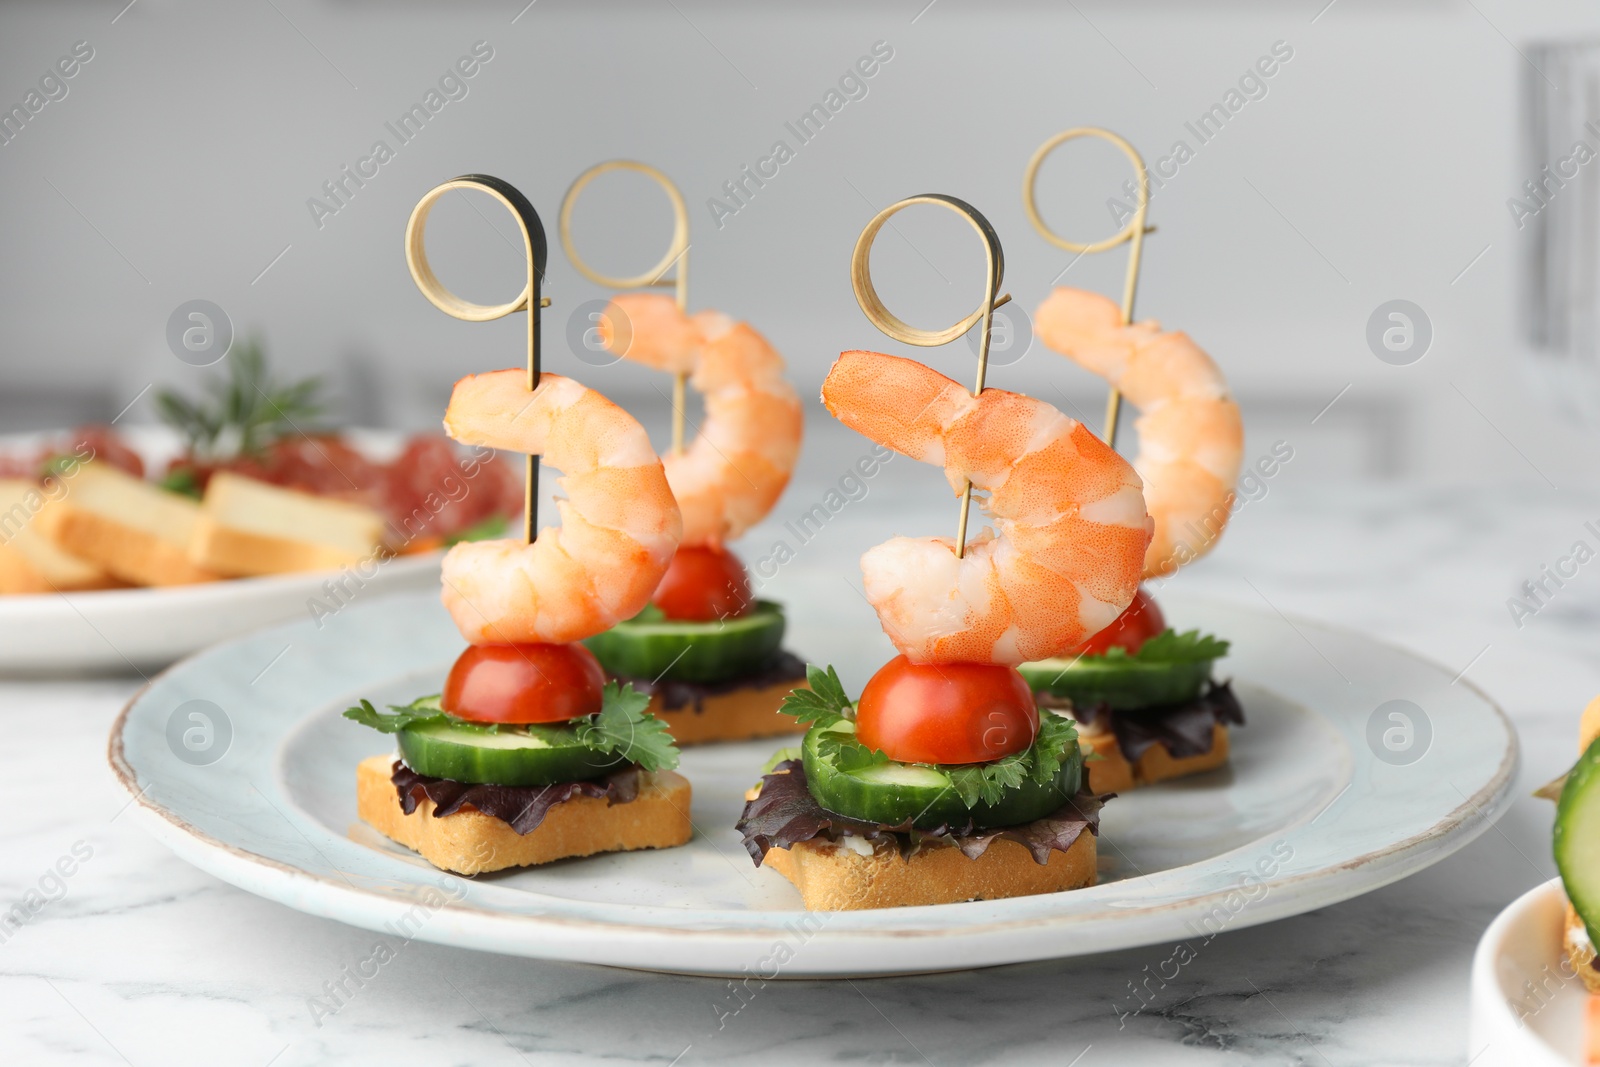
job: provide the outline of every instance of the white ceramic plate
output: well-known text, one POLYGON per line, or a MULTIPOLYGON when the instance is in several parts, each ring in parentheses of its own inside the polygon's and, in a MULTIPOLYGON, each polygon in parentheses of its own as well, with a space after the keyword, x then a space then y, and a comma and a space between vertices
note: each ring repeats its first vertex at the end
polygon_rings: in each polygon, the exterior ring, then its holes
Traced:
MULTIPOLYGON (((1235 732, 1232 768, 1115 798, 1102 813, 1100 885, 1076 892, 953 905, 810 915, 780 875, 753 867, 733 829, 745 791, 776 742, 704 747, 686 752, 682 768, 694 784, 695 839, 682 848, 604 856, 472 879, 442 873, 358 823, 353 794, 357 761, 390 748, 383 737, 339 717, 361 695, 381 704, 435 691, 462 643, 435 598, 417 596, 352 607, 319 631, 307 623, 282 626, 208 650, 159 677, 131 702, 112 730, 110 761, 144 825, 186 860, 253 893, 344 922, 482 950, 687 973, 811 976, 921 972, 982 966, 1194 939, 1319 908, 1383 886, 1444 858, 1483 831, 1505 809, 1518 758, 1515 732, 1493 703, 1442 668, 1354 633, 1243 609, 1165 598, 1167 616, 1230 638, 1235 648, 1227 663, 1250 723, 1235 732), (1388 700, 1411 700, 1432 725, 1414 721, 1409 766, 1380 761, 1367 742, 1375 709, 1388 700), (203 767, 178 759, 179 739, 196 709, 231 729, 226 755, 203 767), (287 645, 280 664, 256 676, 287 645)), ((787 643, 812 657, 830 657, 856 685, 888 654, 864 610, 860 633, 800 626, 787 643)))
POLYGON ((1474 1067, 1561 1067, 1586 1064, 1583 1047, 1587 990, 1567 965, 1562 944, 1565 898, 1559 877, 1530 890, 1501 912, 1483 935, 1475 951, 1471 983, 1471 1024, 1469 1051, 1474 1067))
MULTIPOLYGON (((359 573, 319 572, 232 580, 193 586, 127 589, 0 597, 0 671, 33 673, 160 667, 216 642, 297 617, 313 618, 313 600, 329 611, 355 599, 367 599, 389 592, 437 588, 441 552, 392 560, 359 573), (341 588, 330 591, 324 584, 336 580, 341 588)), ((176 439, 161 429, 145 427, 122 435, 153 466, 161 467, 176 450, 176 439)), ((380 431, 351 431, 351 440, 369 455, 385 457, 398 451, 401 436, 380 431)), ((45 434, 0 438, 0 451, 21 452, 36 447, 45 434)))
POLYGON ((119 670, 163 666, 210 644, 290 619, 318 617, 353 600, 371 598, 384 593, 438 588, 441 554, 436 552, 367 566, 372 576, 325 571, 222 581, 189 586, 0 597, 0 671, 31 674, 81 670, 119 670), (336 592, 325 587, 330 581, 341 584, 336 592))

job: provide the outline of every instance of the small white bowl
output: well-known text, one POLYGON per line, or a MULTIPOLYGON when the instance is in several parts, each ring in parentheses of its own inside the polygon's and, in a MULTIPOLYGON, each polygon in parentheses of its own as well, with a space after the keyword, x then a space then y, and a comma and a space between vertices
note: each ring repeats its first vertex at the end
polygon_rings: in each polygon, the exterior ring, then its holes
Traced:
POLYGON ((1468 1054, 1473 1067, 1584 1067, 1584 1022, 1588 994, 1579 978, 1569 970, 1562 942, 1565 898, 1559 877, 1528 891, 1500 913, 1485 931, 1475 951, 1471 979, 1471 1013, 1468 1054))

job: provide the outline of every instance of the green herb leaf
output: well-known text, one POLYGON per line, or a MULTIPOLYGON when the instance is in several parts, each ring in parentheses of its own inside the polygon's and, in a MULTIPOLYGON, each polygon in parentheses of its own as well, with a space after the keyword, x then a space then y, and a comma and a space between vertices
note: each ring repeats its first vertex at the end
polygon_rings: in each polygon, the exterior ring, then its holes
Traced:
POLYGON ((78 467, 84 462, 74 455, 66 454, 61 454, 48 457, 40 466, 39 477, 42 481, 54 478, 71 478, 76 472, 78 467))
POLYGON ((183 438, 186 454, 209 461, 259 453, 281 438, 306 431, 323 410, 320 379, 312 378, 283 384, 269 377, 260 343, 254 339, 236 344, 227 356, 227 380, 212 380, 208 385, 208 400, 194 401, 168 390, 155 395, 159 417, 183 438))
POLYGON ((391 706, 395 714, 379 713, 368 700, 362 699, 358 705, 347 709, 342 716, 386 734, 393 734, 403 729, 436 722, 452 722, 454 718, 441 710, 436 703, 429 707, 418 701, 409 706, 391 706))
POLYGON ((1037 784, 1047 784, 1055 778, 1068 753, 1077 747, 1077 734, 1075 722, 1068 717, 1043 709, 1040 713, 1040 730, 1027 754, 1032 758, 1028 776, 1037 784))
POLYGON ((493 515, 445 539, 444 546, 449 547, 462 542, 471 542, 494 539, 504 536, 508 527, 508 518, 503 515, 493 515))
POLYGON ((830 666, 825 669, 809 664, 807 670, 808 689, 794 689, 785 699, 780 712, 795 717, 800 723, 826 727, 839 722, 853 720, 852 704, 834 668, 830 666))
POLYGON ((979 803, 997 804, 1007 791, 1018 787, 1028 780, 1045 785, 1054 780, 1070 753, 1078 748, 1076 727, 1072 720, 1046 709, 1040 711, 1040 728, 1032 745, 1027 749, 988 763, 957 766, 939 766, 935 768, 948 775, 954 789, 968 808, 976 807, 979 803))
POLYGON ((791 760, 801 760, 803 754, 801 748, 794 746, 789 746, 778 749, 764 765, 761 772, 764 775, 773 772, 780 763, 791 760))
POLYGON ((603 690, 601 711, 588 719, 574 723, 577 736, 582 743, 601 753, 616 753, 650 771, 675 768, 678 764, 679 753, 665 724, 645 711, 651 699, 630 685, 611 682, 603 690))
POLYGON ((1019 787, 1029 777, 1031 749, 989 763, 943 768, 963 802, 970 809, 980 802, 992 805, 999 802, 1007 790, 1019 787))
POLYGON ((870 749, 856 738, 852 730, 823 730, 817 741, 818 754, 840 770, 846 772, 864 769, 871 766, 890 762, 888 757, 881 752, 870 749))
POLYGON ((169 492, 199 500, 203 497, 193 468, 179 467, 172 470, 158 483, 158 487, 169 492))
POLYGON ((1170 628, 1149 639, 1134 653, 1130 654, 1126 649, 1119 647, 1110 648, 1100 657, 1083 657, 1110 660, 1130 659, 1146 663, 1187 663, 1209 661, 1226 656, 1230 646, 1229 642, 1195 630, 1179 633, 1170 628))

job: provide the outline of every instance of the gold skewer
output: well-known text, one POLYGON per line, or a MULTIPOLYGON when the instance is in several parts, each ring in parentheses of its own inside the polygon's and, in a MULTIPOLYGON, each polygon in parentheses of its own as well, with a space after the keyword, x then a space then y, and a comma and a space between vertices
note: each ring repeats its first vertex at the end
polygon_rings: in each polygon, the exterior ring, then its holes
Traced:
MULTIPOLYGON (((491 321, 519 311, 527 311, 527 383, 531 393, 540 383, 540 310, 550 305, 550 300, 541 296, 541 286, 547 260, 547 244, 541 220, 531 204, 519 190, 499 178, 478 174, 467 174, 438 185, 423 196, 413 210, 406 226, 405 245, 407 264, 418 288, 434 306, 457 318, 475 322, 491 321), (464 300, 445 287, 432 270, 425 251, 424 240, 426 222, 435 202, 446 193, 458 189, 474 189, 486 193, 507 207, 517 219, 523 236, 528 275, 521 293, 511 301, 497 305, 480 305, 464 300)), ((525 480, 525 543, 531 544, 536 537, 539 458, 531 454, 526 457, 525 480)))
MULTIPOLYGON (((880 211, 862 231, 854 248, 851 263, 851 281, 858 303, 869 319, 886 335, 905 343, 926 347, 943 345, 962 336, 981 319, 982 326, 976 381, 971 394, 978 396, 985 387, 993 313, 1011 299, 1009 295, 997 296, 1004 272, 1003 252, 998 236, 986 218, 968 203, 945 194, 922 194, 904 199, 880 211), (870 275, 870 251, 877 235, 895 213, 914 204, 934 204, 954 211, 970 223, 984 242, 986 255, 985 295, 979 307, 958 322, 942 330, 923 330, 909 325, 889 311, 877 294, 870 275)), ((973 486, 968 479, 962 494, 956 541, 956 556, 963 558, 973 486)))
MULTIPOLYGON (((685 202, 678 188, 663 172, 643 162, 619 159, 599 163, 580 174, 564 196, 559 217, 559 232, 563 246, 569 258, 581 274, 597 284, 620 290, 654 287, 674 287, 679 310, 688 313, 688 281, 689 221, 685 202), (579 256, 571 236, 571 218, 578 195, 593 179, 615 170, 631 170, 652 178, 665 190, 671 203, 674 217, 674 230, 671 243, 660 261, 649 270, 637 276, 621 278, 604 275, 588 266, 579 256), (664 277, 668 270, 674 270, 674 279, 664 277)), ((683 451, 686 391, 686 373, 674 373, 672 451, 683 451)))
MULTIPOLYGON (((1030 222, 1045 239, 1057 247, 1083 255, 1101 252, 1125 243, 1131 243, 1122 303, 1122 321, 1125 326, 1131 322, 1140 267, 1144 236, 1155 228, 1146 226, 1149 199, 1149 176, 1141 156, 1128 141, 1112 131, 1093 127, 1077 127, 1062 132, 1046 140, 1035 152, 1026 167, 1023 179, 1023 202, 1030 222), (1067 141, 1086 136, 1106 140, 1120 149, 1133 164, 1138 183, 1139 195, 1135 213, 1123 230, 1111 237, 1098 242, 1080 243, 1066 240, 1050 230, 1037 209, 1035 191, 1039 168, 1052 151, 1067 141)), ((1104 437, 1108 444, 1115 448, 1121 395, 1114 387, 1108 397, 1104 437)))

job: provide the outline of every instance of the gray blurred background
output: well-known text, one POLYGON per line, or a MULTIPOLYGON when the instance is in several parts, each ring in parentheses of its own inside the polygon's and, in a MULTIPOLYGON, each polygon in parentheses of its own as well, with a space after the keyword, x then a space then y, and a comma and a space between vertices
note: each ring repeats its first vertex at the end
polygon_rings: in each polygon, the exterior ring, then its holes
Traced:
MULTIPOLYGON (((150 382, 192 388, 208 374, 175 360, 164 339, 169 313, 192 298, 213 300, 287 372, 326 374, 353 422, 410 427, 436 425, 451 381, 463 373, 521 362, 518 320, 468 325, 427 305, 408 278, 401 241, 409 209, 431 185, 467 170, 496 174, 521 187, 544 216, 551 240, 546 366, 581 378, 664 426, 667 380, 632 366, 589 367, 567 348, 568 316, 603 291, 579 277, 559 247, 555 223, 563 191, 591 163, 623 155, 654 163, 679 182, 692 214, 691 303, 748 319, 783 351, 808 399, 841 348, 911 351, 881 336, 856 308, 847 277, 852 242, 877 209, 917 191, 951 192, 984 210, 1006 244, 1006 290, 1030 311, 1056 281, 1119 293, 1124 251, 1075 260, 1035 234, 1021 209, 1021 170, 1041 140, 1073 124, 1107 125, 1131 139, 1153 164, 1181 138, 1195 153, 1153 197, 1138 314, 1190 332, 1224 367, 1247 413, 1247 461, 1285 439, 1297 449, 1292 481, 1383 479, 1591 484, 1592 433, 1556 420, 1519 347, 1515 300, 1527 237, 1506 206, 1530 175, 1518 152, 1520 95, 1531 41, 1594 35, 1600 14, 1592 3, 1515 0, 1043 3, 708 4, 679 0, 583 5, 554 0, 461 3, 115 0, 0 6, 0 106, 12 107, 80 40, 94 55, 0 152, 0 430, 28 430, 118 415, 128 424, 151 420, 150 382), (1434 332, 1426 357, 1405 367, 1379 361, 1365 339, 1373 309, 1396 298, 1421 306, 1434 332), (880 41, 893 54, 808 144, 787 129, 880 41), (479 41, 493 54, 405 145, 387 130, 479 41), (1275 47, 1293 53, 1203 145, 1189 128, 1275 47), (335 213, 316 218, 308 202, 383 139, 395 152, 335 213), (795 156, 730 216, 707 205, 782 138, 795 156)), ((978 242, 956 217, 925 207, 902 214, 879 239, 873 271, 890 306, 919 325, 942 326, 976 304, 982 277, 978 242)), ((521 284, 511 222, 492 203, 453 195, 429 224, 435 268, 456 291, 480 301, 508 299, 521 284)), ((653 264, 670 235, 665 199, 642 178, 614 175, 592 185, 576 217, 577 239, 600 269, 632 273, 653 264)), ((1087 239, 1116 231, 1108 203, 1129 172, 1113 149, 1079 142, 1053 156, 1039 183, 1042 209, 1059 232, 1087 239)), ((1104 389, 1038 345, 994 369, 990 384, 1026 390, 1097 417, 1104 389)), ((972 352, 960 343, 921 356, 965 381, 972 352)))

